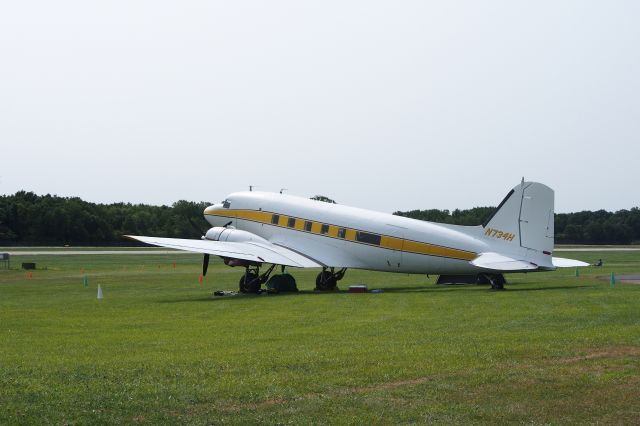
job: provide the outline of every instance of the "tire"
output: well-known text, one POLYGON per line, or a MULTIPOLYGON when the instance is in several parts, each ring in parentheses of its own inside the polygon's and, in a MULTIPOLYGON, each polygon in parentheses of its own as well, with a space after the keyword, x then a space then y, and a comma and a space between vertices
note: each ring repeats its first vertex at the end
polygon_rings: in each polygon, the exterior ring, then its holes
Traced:
POLYGON ((287 292, 297 292, 298 290, 294 277, 289 274, 280 274, 271 276, 266 286, 268 290, 274 293, 287 292))
POLYGON ((239 285, 239 291, 242 293, 258 293, 261 287, 261 283, 259 282, 258 277, 255 273, 247 273, 240 278, 239 285))
POLYGON ((490 282, 493 290, 503 290, 505 282, 506 282, 503 276, 504 275, 499 274, 497 275, 492 275, 490 278, 490 282))
POLYGON ((335 290, 337 285, 337 281, 332 273, 328 271, 323 272, 319 273, 316 279, 316 290, 323 291, 330 291, 335 290))

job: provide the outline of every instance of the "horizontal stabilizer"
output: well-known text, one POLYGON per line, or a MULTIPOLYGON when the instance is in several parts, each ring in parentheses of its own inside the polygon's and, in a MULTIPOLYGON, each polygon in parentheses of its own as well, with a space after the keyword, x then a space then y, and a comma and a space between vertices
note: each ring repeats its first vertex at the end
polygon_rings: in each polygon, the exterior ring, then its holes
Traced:
POLYGON ((262 263, 269 263, 280 265, 305 268, 323 266, 305 256, 281 246, 268 243, 248 242, 235 242, 168 238, 137 236, 131 236, 127 235, 125 237, 153 245, 191 252, 204 253, 235 259, 239 259, 262 263))
POLYGON ((486 269, 500 271, 530 271, 538 269, 538 265, 532 263, 527 261, 516 259, 492 252, 485 252, 487 253, 482 253, 476 258, 470 262, 472 265, 486 269))
POLYGON ((569 267, 577 267, 590 266, 590 264, 588 263, 577 260, 564 258, 554 257, 553 256, 552 260, 554 267, 558 268, 569 267))

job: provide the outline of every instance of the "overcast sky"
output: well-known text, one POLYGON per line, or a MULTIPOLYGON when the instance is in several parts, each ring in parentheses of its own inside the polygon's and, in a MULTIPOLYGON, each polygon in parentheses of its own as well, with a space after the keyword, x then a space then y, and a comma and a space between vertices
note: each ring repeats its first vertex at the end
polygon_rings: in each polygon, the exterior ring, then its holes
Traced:
POLYGON ((496 204, 523 177, 545 183, 556 190, 556 212, 590 209, 616 210, 640 205, 640 1, 289 1, 26 1, 3 2, 0 9, 0 195, 22 190, 80 197, 91 201, 169 204, 179 199, 219 201, 229 193, 256 185, 262 190, 288 189, 289 194, 308 196, 321 193, 345 204, 388 212, 420 208, 466 208, 496 204))

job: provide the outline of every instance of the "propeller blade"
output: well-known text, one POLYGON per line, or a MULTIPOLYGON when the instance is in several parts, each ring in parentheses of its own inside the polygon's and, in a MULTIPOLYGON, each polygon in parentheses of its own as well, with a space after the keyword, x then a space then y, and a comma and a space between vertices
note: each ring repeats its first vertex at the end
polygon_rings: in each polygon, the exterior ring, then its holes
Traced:
POLYGON ((206 234, 206 230, 204 230, 196 225, 192 220, 190 217, 187 217, 188 220, 191 225, 200 235, 204 235, 206 234))
POLYGON ((208 268, 210 255, 207 253, 204 254, 203 263, 203 276, 207 276, 206 275, 208 268))

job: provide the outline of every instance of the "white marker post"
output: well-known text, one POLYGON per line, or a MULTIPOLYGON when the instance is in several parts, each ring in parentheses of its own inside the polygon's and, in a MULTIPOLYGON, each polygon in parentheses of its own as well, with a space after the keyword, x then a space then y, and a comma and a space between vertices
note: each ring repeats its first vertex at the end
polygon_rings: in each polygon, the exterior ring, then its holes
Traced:
POLYGON ((97 298, 98 300, 102 300, 103 298, 103 294, 100 284, 98 286, 97 294, 97 298))

